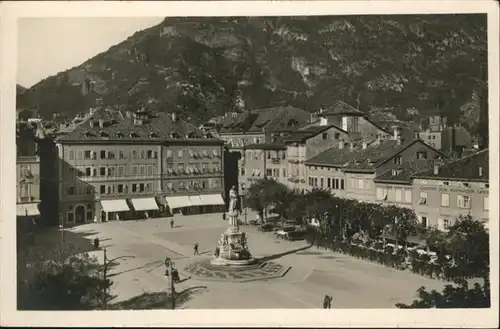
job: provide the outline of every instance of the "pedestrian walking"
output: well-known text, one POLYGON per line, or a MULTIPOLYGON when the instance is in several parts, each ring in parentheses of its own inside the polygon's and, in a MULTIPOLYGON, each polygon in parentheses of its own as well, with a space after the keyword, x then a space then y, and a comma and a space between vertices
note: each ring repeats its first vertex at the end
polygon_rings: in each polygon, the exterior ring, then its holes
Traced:
POLYGON ((94 248, 96 249, 100 248, 99 247, 100 242, 97 236, 94 240, 94 248))
POLYGON ((199 247, 198 243, 195 243, 194 248, 194 255, 199 255, 198 249, 199 247))
POLYGON ((174 219, 171 219, 170 224, 171 228, 174 228, 174 219))
POLYGON ((332 308, 331 307, 331 303, 333 298, 332 296, 328 296, 328 309, 332 308))
POLYGON ((222 217, 223 220, 226 220, 226 214, 227 213, 223 212, 222 217))
POLYGON ((323 304, 323 308, 326 309, 328 308, 329 296, 327 295, 324 296, 323 304))

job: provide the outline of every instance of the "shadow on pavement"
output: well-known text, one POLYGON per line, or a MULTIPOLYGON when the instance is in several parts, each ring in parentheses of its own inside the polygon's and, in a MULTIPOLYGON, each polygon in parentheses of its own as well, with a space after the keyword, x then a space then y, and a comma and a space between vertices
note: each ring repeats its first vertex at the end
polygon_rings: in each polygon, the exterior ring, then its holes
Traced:
MULTIPOLYGON (((172 305, 171 300, 171 293, 163 291, 161 292, 146 292, 138 296, 136 296, 128 300, 116 303, 109 306, 109 310, 136 310, 159 309, 171 309, 172 305)), ((176 294, 175 303, 177 308, 181 307, 189 300, 207 290, 207 286, 197 286, 188 288, 176 294)))
POLYGON ((268 261, 280 258, 284 256, 296 253, 300 251, 306 250, 312 247, 313 246, 312 244, 306 246, 291 250, 281 253, 268 256, 266 256, 259 259, 262 261, 268 261))

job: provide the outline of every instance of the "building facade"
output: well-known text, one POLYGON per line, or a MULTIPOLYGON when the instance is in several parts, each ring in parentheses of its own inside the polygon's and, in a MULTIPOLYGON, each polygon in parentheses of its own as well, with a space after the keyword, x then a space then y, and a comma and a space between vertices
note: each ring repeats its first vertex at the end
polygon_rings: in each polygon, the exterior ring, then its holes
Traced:
POLYGON ((441 230, 446 230, 455 223, 459 216, 470 216, 474 219, 483 222, 488 228, 489 218, 489 156, 487 149, 458 160, 435 166, 430 170, 418 173, 413 176, 413 206, 418 217, 424 226, 434 226, 441 230))
POLYGON ((18 156, 16 162, 16 197, 16 211, 17 217, 24 217, 36 219, 40 216, 40 211, 39 207, 40 199, 40 158, 36 155, 31 156, 18 156))
POLYGON ((223 142, 178 119, 175 114, 156 113, 143 110, 127 114, 105 111, 94 112, 91 118, 77 126, 74 131, 65 135, 58 140, 59 215, 63 224, 79 224, 92 221, 105 221, 115 219, 144 218, 169 215, 177 212, 187 214, 211 211, 220 211, 225 203, 221 195, 223 191, 223 142))

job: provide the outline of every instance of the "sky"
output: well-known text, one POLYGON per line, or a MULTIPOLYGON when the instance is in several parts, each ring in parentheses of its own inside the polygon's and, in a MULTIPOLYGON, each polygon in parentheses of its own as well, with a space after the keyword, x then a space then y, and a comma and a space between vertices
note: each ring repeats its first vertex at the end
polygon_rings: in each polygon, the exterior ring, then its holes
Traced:
POLYGON ((165 17, 143 17, 125 18, 23 18, 18 20, 18 42, 17 83, 28 88, 45 78, 79 65, 90 58, 107 50, 112 46, 124 40, 136 32, 160 23, 165 17))

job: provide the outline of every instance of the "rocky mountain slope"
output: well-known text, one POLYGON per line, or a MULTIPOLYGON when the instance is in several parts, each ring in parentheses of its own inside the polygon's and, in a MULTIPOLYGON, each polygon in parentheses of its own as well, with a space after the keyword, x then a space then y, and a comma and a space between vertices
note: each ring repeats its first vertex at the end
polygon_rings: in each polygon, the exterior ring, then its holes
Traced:
POLYGON ((243 100, 246 108, 265 107, 280 104, 287 104, 315 111, 322 105, 341 99, 367 112, 373 106, 392 108, 397 117, 404 118, 439 107, 448 113, 451 121, 464 121, 476 131, 480 122, 479 108, 487 112, 487 76, 486 15, 405 15, 398 16, 255 17, 217 18, 166 18, 161 24, 134 34, 126 40, 76 67, 43 80, 18 96, 18 107, 38 107, 42 116, 49 117, 54 111, 71 115, 99 102, 112 106, 133 107, 144 103, 163 111, 179 109, 196 121, 219 115, 233 108, 238 100, 243 100))

